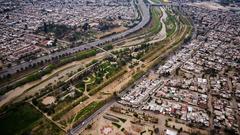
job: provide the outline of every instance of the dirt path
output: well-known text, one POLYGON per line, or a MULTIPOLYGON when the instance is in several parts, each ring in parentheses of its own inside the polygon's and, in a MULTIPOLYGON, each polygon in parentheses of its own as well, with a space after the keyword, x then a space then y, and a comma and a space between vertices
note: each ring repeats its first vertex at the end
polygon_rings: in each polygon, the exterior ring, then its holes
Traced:
POLYGON ((104 37, 105 36, 115 33, 119 33, 127 30, 127 28, 123 26, 118 27, 114 28, 109 31, 104 32, 97 35, 96 37, 99 39, 104 37))

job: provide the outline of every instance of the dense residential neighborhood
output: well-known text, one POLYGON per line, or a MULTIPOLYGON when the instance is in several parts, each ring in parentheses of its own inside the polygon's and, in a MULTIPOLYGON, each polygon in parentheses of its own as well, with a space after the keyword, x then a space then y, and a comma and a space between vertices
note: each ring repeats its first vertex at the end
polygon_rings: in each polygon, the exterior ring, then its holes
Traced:
POLYGON ((0 43, 1 61, 4 67, 11 66, 28 61, 31 61, 35 59, 70 47, 69 43, 67 41, 67 45, 62 45, 66 42, 60 40, 56 43, 53 44, 54 39, 58 38, 70 41, 88 42, 102 31, 110 30, 108 28, 119 28, 116 32, 125 30, 125 27, 131 26, 138 17, 137 9, 134 7, 134 3, 127 0, 119 1, 113 1, 107 0, 101 1, 97 1, 71 0, 62 2, 59 0, 54 0, 49 3, 48 1, 30 1, 26 0, 21 2, 16 1, 19 5, 15 7, 11 5, 11 1, 2 1, 0 5, 7 9, 13 9, 0 14, 1 22, 1 36, 0 43), (56 35, 54 36, 50 35, 46 36, 34 34, 43 26, 45 30, 45 26, 49 25, 48 31, 56 35), (86 25, 90 29, 88 33, 84 28, 85 33, 80 29, 86 25), (64 34, 69 36, 68 37, 60 34, 65 31, 69 31, 64 34), (74 32, 70 32, 69 30, 79 28, 74 32), (82 35, 77 37, 74 35, 78 33, 82 35), (37 53, 39 55, 32 55, 37 53), (86 35, 84 39, 84 35, 86 35))
POLYGON ((240 4, 240 0, 105 0, 0 0, 0 117, 0 133, 6 135, 138 135, 240 135, 240 4))
POLYGON ((153 80, 150 74, 145 77, 138 83, 134 87, 129 89, 127 93, 121 97, 119 103, 133 107, 141 108, 143 110, 149 110, 180 119, 197 126, 198 127, 209 127, 219 133, 217 129, 230 128, 239 134, 239 125, 240 121, 239 116, 239 111, 234 109, 239 107, 239 90, 239 73, 238 69, 240 68, 239 61, 240 55, 239 51, 240 37, 240 15, 230 11, 213 10, 189 5, 182 7, 181 11, 191 18, 197 27, 196 34, 196 38, 185 45, 174 55, 169 57, 164 65, 160 65, 158 69, 154 71, 157 77, 153 80))

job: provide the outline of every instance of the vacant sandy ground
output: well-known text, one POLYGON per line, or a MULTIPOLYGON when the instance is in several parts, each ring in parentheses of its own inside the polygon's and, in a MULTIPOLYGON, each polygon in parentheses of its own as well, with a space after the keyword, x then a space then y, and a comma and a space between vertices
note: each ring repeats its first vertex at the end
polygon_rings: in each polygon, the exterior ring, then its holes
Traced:
POLYGON ((49 96, 47 97, 42 100, 43 105, 44 104, 45 105, 49 105, 54 103, 56 99, 56 98, 52 96, 49 96))
POLYGON ((92 127, 89 129, 84 130, 81 134, 82 135, 124 135, 126 134, 122 131, 120 130, 123 128, 130 134, 135 135, 139 135, 141 131, 145 131, 147 132, 143 135, 150 135, 149 129, 152 130, 153 130, 152 126, 151 124, 146 122, 142 125, 138 124, 134 124, 130 122, 134 120, 134 117, 115 113, 109 110, 109 108, 99 115, 97 117, 93 122, 92 127), (116 122, 122 127, 118 128, 112 124, 112 121, 104 118, 103 116, 109 116, 106 114, 109 114, 122 118, 126 120, 126 122, 120 122, 122 121, 116 122), (103 131, 108 131, 109 129, 109 132, 105 132, 103 131), (107 134, 104 134, 105 133, 107 134))

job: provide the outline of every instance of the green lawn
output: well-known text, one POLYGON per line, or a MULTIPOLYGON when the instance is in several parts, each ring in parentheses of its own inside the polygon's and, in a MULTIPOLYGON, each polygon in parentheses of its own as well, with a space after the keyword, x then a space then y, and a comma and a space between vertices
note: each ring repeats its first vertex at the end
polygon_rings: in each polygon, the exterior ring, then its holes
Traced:
POLYGON ((41 121, 37 124, 36 124, 34 128, 30 130, 25 132, 24 134, 35 135, 65 135, 66 133, 64 132, 55 125, 52 123, 51 123, 46 119, 41 119, 41 121))
POLYGON ((158 9, 154 8, 151 10, 153 21, 153 27, 151 27, 150 32, 150 36, 156 34, 162 29, 162 25, 160 20, 162 12, 161 14, 161 11, 158 9))
POLYGON ((25 135, 29 134, 34 135, 62 135, 65 133, 55 125, 42 116, 42 114, 29 104, 27 103, 21 103, 23 104, 13 106, 5 113, 2 114, 0 118, 0 131, 2 135, 25 135))
POLYGON ((167 37, 170 37, 175 31, 177 27, 176 24, 177 21, 175 16, 170 14, 168 10, 167 12, 168 16, 165 22, 164 22, 166 26, 167 37))
POLYGON ((42 115, 36 110, 31 106, 28 104, 22 104, 24 105, 13 107, 15 108, 11 109, 6 113, 2 115, 1 114, 0 123, 0 131, 2 135, 10 135, 19 134, 25 130, 32 127, 34 124, 35 123, 42 118, 42 115))

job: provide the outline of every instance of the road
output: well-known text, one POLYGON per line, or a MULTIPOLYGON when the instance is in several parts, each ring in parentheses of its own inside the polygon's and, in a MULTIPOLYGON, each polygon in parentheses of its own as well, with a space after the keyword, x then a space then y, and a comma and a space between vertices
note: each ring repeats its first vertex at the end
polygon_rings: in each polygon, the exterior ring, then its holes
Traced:
POLYGON ((43 62, 44 62, 62 57, 62 56, 67 55, 74 54, 74 53, 88 49, 90 49, 95 46, 101 46, 105 44, 106 43, 114 41, 125 37, 139 30, 145 26, 150 20, 150 13, 149 6, 146 5, 143 1, 144 0, 139 0, 137 6, 139 7, 137 8, 141 10, 140 14, 141 12, 142 19, 140 23, 134 27, 125 31, 124 32, 113 35, 110 36, 102 39, 97 40, 93 42, 89 43, 77 47, 71 48, 66 49, 68 50, 64 50, 51 54, 38 58, 30 62, 26 62, 21 64, 15 65, 9 68, 6 68, 0 71, 0 78, 6 77, 7 75, 11 75, 17 73, 17 71, 22 71, 22 70, 32 66, 33 65, 43 62))
POLYGON ((93 120, 95 118, 101 113, 109 107, 114 103, 117 101, 113 99, 107 103, 102 107, 96 111, 96 112, 86 119, 80 123, 80 124, 69 131, 68 135, 77 135, 83 131, 89 123, 91 123, 93 120))

